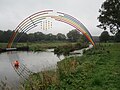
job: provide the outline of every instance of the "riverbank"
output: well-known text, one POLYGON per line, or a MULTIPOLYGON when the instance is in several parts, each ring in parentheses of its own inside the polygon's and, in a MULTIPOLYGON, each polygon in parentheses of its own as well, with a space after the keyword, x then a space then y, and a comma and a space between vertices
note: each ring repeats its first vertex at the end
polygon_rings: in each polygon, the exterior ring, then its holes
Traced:
MULTIPOLYGON (((12 60, 8 57, 8 53, 7 52, 3 53, 0 54, 0 90, 7 90, 5 89, 1 89, 3 88, 7 88, 8 86, 13 89, 6 89, 9 90, 25 90, 23 89, 19 89, 18 87, 21 86, 20 82, 22 82, 27 78, 29 74, 28 72, 30 71, 35 73, 38 72, 46 70, 48 70, 48 68, 52 69, 56 68, 56 65, 58 61, 60 61, 58 57, 52 52, 50 51, 52 50, 47 50, 49 51, 41 52, 32 52, 20 51, 16 51, 18 57, 20 57, 20 66, 17 70, 17 74, 16 71, 12 66, 10 62, 14 61, 12 60), (24 69, 23 63, 27 68, 26 68, 24 69), (25 78, 22 77, 24 76, 25 78), (14 88, 16 88, 17 86, 17 89, 14 88), (26 70, 27 69, 27 72, 26 70)), ((15 52, 13 52, 13 55, 16 60, 15 52)))
MULTIPOLYGON (((66 42, 55 41, 57 42, 41 42, 29 43, 31 42, 27 43, 17 43, 16 47, 20 48, 21 47, 29 47, 29 51, 33 51, 36 52, 41 51, 45 51, 47 49, 55 48, 59 46, 64 46, 69 44, 73 44, 74 46, 75 43, 64 41, 66 42)), ((7 43, 0 43, 0 49, 2 52, 2 49, 5 50, 7 45, 7 43)))
POLYGON ((28 43, 18 43, 14 46, 16 47, 8 48, 6 48, 7 43, 0 43, 0 53, 6 52, 9 51, 34 51, 32 52, 46 51, 46 49, 55 49, 55 54, 59 55, 60 53, 60 55, 63 54, 64 55, 65 54, 66 55, 70 52, 76 50, 78 50, 82 48, 88 47, 88 43, 83 43, 83 44, 79 42, 69 42, 65 41, 63 42, 57 41, 53 41, 55 42, 42 42, 28 43))
MULTIPOLYGON (((56 71, 54 71, 54 73, 54 74, 47 73, 48 71, 45 71, 46 74, 43 74, 44 78, 42 78, 40 77, 40 73, 36 73, 35 75, 31 75, 29 78, 34 80, 32 80, 34 84, 32 84, 34 89, 45 90, 43 89, 50 90, 89 90, 119 90, 120 88, 120 69, 119 71, 120 65, 120 44, 97 44, 96 47, 91 49, 87 51, 84 51, 84 55, 80 57, 79 56, 66 58, 58 63, 58 67, 56 71), (41 83, 41 78, 42 80, 45 83, 41 83), (44 84, 47 83, 48 82, 49 80, 49 84, 44 84), (48 80, 45 79, 46 77, 48 80), (57 82, 52 82, 55 81, 57 82), (44 81, 46 80, 46 82, 44 81), (37 75, 39 76, 36 76, 37 75)), ((25 85, 26 90, 30 90, 31 88, 28 82, 25 85)), ((53 71, 51 71, 49 72, 53 72, 53 71)))

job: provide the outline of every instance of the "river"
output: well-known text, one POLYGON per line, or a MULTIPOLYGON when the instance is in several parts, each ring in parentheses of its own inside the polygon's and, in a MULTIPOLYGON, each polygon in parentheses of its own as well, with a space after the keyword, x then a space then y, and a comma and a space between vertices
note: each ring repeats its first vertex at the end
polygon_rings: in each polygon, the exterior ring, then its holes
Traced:
MULTIPOLYGON (((60 60, 56 55, 55 56, 53 52, 51 52, 51 50, 46 51, 48 52, 35 52, 37 53, 31 52, 17 52, 18 56, 20 57, 21 63, 23 63, 30 71, 35 72, 41 72, 39 71, 44 70, 48 68, 51 69, 56 68, 56 65, 59 60, 60 62, 60 60)), ((19 82, 21 78, 18 75, 13 68, 11 64, 11 62, 7 54, 8 53, 1 53, 0 56, 0 80, 5 82, 6 83, 11 86, 13 86, 19 82)))
MULTIPOLYGON (((45 52, 35 52, 37 53, 31 52, 24 52, 20 51, 16 52, 19 57, 21 61, 20 62, 24 64, 29 70, 36 73, 37 72, 43 71, 43 70, 47 69, 51 69, 56 68, 57 62, 61 60, 52 52, 50 52, 54 50, 49 50, 45 52)), ((18 84, 21 79, 17 73, 16 73, 11 64, 11 62, 7 53, 1 53, 0 56, 0 80, 5 82, 6 83, 11 86, 15 86, 18 85, 18 84)), ((85 49, 80 49, 82 50, 79 50, 72 52, 75 56, 77 55, 73 53, 79 53, 78 56, 82 56, 83 54, 83 50, 85 49)), ((93 47, 92 46, 91 44, 88 48, 84 48, 87 50, 93 47)), ((61 59, 65 58, 63 57, 65 56, 61 56, 61 59)))

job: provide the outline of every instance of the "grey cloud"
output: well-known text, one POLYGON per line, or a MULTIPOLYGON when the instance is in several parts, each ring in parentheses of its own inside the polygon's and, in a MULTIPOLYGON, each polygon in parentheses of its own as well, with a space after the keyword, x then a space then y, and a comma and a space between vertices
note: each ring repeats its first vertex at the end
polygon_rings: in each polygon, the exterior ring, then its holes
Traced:
MULTIPOLYGON (((102 30, 101 30, 95 26, 98 24, 97 18, 99 14, 98 11, 101 5, 104 1, 105 0, 0 0, 0 29, 6 30, 9 29, 15 29, 16 26, 24 19, 28 16, 36 12, 47 9, 52 9, 58 11, 64 12, 69 14, 75 17, 81 21, 90 31, 92 35, 98 35, 100 34, 102 30)), ((66 27, 63 24, 63 27, 57 26, 60 28, 56 28, 64 31, 63 29, 66 27)), ((67 30, 69 28, 68 26, 67 30)), ((55 25, 57 25, 56 23, 55 25)))

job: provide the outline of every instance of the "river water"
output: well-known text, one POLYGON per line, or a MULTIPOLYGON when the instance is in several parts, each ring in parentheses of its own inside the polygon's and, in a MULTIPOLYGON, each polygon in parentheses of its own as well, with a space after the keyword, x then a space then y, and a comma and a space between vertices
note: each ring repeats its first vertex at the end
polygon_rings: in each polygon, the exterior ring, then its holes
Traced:
MULTIPOLYGON (((38 53, 30 52, 17 52, 17 54, 20 58, 22 64, 23 63, 30 71, 35 72, 39 72, 41 71, 49 68, 50 69, 56 68, 57 62, 61 60, 55 55, 54 54, 54 53, 49 50, 46 52, 36 52, 38 53)), ((8 53, 1 53, 0 56, 0 80, 3 81, 11 86, 14 86, 14 84, 18 83, 20 79, 20 78, 13 68, 11 64, 11 62, 7 54, 8 53)), ((63 56, 62 58, 64 58, 63 56)))
MULTIPOLYGON (((17 52, 17 54, 19 57, 21 61, 20 62, 24 64, 29 70, 36 73, 37 72, 39 72, 45 70, 52 69, 56 68, 57 62, 60 61, 60 60, 56 55, 55 56, 53 52, 50 51, 52 50, 49 50, 45 52, 35 52, 37 53, 31 52, 17 52)), ((11 64, 11 62, 7 53, 1 53, 0 56, 0 80, 3 81, 9 85, 12 86, 19 85, 16 83, 19 83, 20 79, 21 79, 17 73, 16 73, 11 64)), ((71 53, 81 53, 77 55, 79 56, 82 56, 83 54, 83 50, 85 49, 80 49, 82 50, 78 50, 71 53)), ((91 45, 87 48, 85 48, 86 50, 92 48, 92 45, 91 45)), ((61 58, 61 60, 64 58, 64 56, 59 57, 61 58)))

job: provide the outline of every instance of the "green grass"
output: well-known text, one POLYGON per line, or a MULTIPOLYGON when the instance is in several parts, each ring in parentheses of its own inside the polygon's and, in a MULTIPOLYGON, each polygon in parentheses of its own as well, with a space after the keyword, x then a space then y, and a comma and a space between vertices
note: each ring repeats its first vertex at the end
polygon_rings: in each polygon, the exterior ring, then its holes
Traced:
POLYGON ((52 70, 53 71, 44 71, 37 73, 35 73, 29 76, 29 80, 25 82, 24 86, 25 90, 46 90, 47 89, 49 85, 54 85, 52 84, 57 85, 58 83, 58 75, 57 77, 58 73, 56 71, 52 70))
MULTIPOLYGON (((99 44, 94 48, 88 51, 81 57, 76 57, 68 58, 58 63, 58 66, 60 74, 60 79, 59 90, 94 90, 120 90, 120 44, 99 44)), ((57 86, 55 90, 58 90, 58 86, 57 86)), ((49 90, 53 90, 51 89, 49 88, 49 90)))
MULTIPOLYGON (((73 44, 75 43, 67 42, 68 41, 64 42, 57 41, 55 42, 40 42, 30 43, 29 41, 28 45, 30 49, 30 51, 42 51, 46 49, 48 49, 55 48, 59 46, 63 46, 68 44, 71 43, 69 44, 73 44)), ((27 46, 27 43, 17 43, 16 47, 20 47, 27 46)), ((0 43, 0 48, 6 48, 7 44, 8 43, 0 43)), ((14 46, 14 45, 13 44, 13 46, 14 46)))
MULTIPOLYGON (((59 62, 58 63, 58 67, 57 71, 59 72, 58 74, 59 82, 57 85, 53 84, 50 84, 47 89, 48 90, 120 90, 120 44, 114 43, 116 44, 110 43, 106 44, 104 43, 102 44, 97 44, 93 49, 86 51, 82 57, 73 57, 67 58, 59 62)), ((40 90, 42 90, 41 88, 40 90)))
POLYGON ((30 43, 28 44, 30 48, 30 49, 34 51, 35 50, 44 49, 48 49, 55 48, 55 47, 67 45, 69 42, 42 42, 40 43, 30 43))
POLYGON ((0 48, 6 48, 7 44, 8 43, 0 43, 0 48))

